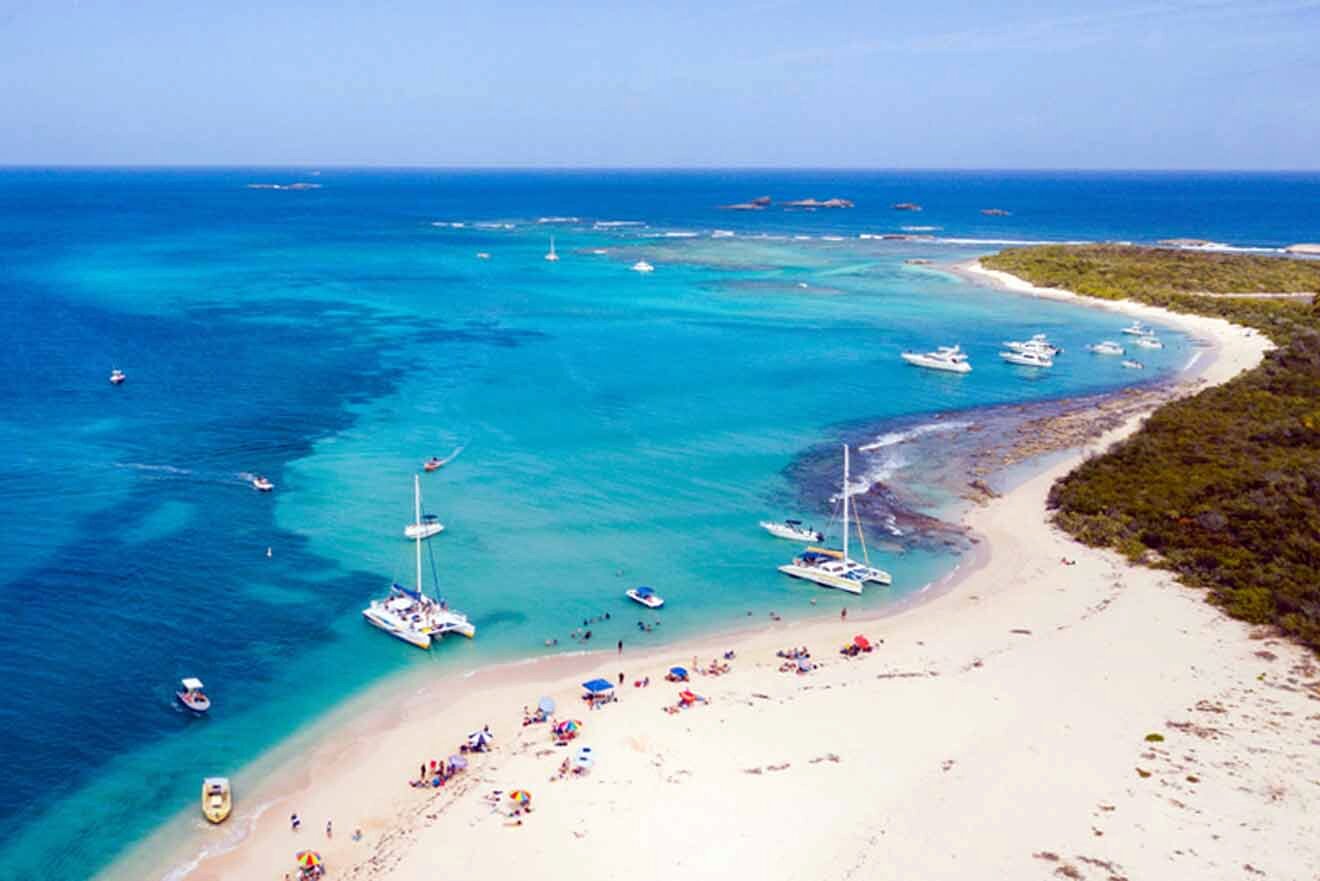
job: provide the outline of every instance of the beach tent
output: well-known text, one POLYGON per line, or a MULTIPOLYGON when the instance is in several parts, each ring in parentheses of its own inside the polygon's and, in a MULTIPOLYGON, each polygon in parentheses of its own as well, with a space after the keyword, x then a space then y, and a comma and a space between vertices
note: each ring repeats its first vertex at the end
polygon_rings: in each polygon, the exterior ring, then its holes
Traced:
POLYGON ((457 754, 448 757, 447 762, 450 767, 457 770, 466 768, 468 766, 468 762, 467 758, 457 754))
POLYGON ((610 692, 614 689, 614 685, 608 680, 601 678, 597 678, 583 683, 583 687, 591 697, 602 696, 610 692))
POLYGON ((670 667, 669 676, 678 681, 686 681, 689 675, 686 668, 680 666, 670 667))
POLYGON ((538 708, 540 711, 548 716, 554 712, 556 706, 554 700, 549 697, 541 697, 538 702, 538 708))
POLYGON ((477 731, 472 733, 468 737, 468 742, 469 748, 479 750, 485 748, 490 742, 492 737, 483 731, 477 731))
POLYGON ((853 643, 857 648, 863 651, 871 651, 872 646, 868 639, 863 635, 856 635, 854 638, 853 643))

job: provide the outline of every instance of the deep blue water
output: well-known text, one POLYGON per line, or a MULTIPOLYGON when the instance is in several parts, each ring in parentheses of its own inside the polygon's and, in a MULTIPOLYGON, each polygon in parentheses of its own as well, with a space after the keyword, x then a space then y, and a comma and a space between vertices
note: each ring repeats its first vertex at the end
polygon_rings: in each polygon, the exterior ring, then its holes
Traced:
MULTIPOLYGON (((392 672, 431 664, 439 676, 464 664, 539 653, 587 614, 621 612, 599 638, 659 641, 733 623, 750 608, 806 615, 813 592, 773 571, 793 546, 764 537, 755 521, 798 512, 824 521, 829 512, 806 509, 795 461, 869 423, 910 425, 940 411, 1104 391, 1134 380, 1114 362, 1081 354, 1085 343, 1116 335, 1120 321, 1099 312, 985 292, 903 260, 959 258, 995 249, 985 241, 1202 238, 1258 249, 1320 239, 1320 176, 791 172, 467 172, 228 170, 0 170, 0 442, 0 571, 5 639, 0 642, 0 878, 75 877, 99 867, 192 802, 201 775, 233 772, 328 708, 392 672), (398 531, 409 512, 409 477, 422 458, 464 445, 462 456, 426 482, 427 501, 451 528, 432 544, 445 591, 479 626, 479 639, 421 654, 364 627, 357 611, 409 565, 398 531), (1045 329, 1070 349, 1053 372, 1038 377, 997 364, 998 341, 1045 329), (899 350, 961 341, 977 366, 966 378, 916 372, 897 361, 899 350), (671 600, 661 632, 638 634, 619 593, 632 582, 654 582, 671 600), (852 210, 728 212, 718 206, 759 196, 853 198, 852 210), (171 684, 190 673, 207 679, 218 705, 212 719, 192 720, 171 707, 171 684), (917 225, 943 241, 885 242, 857 237, 898 232, 917 225), (314 180, 324 188, 299 192, 246 189, 245 183, 314 180), (267 473, 278 490, 258 496, 243 475, 267 473), (123 388, 105 382, 114 365, 130 373, 123 388), (657 265, 650 277, 627 271, 641 257, 657 265), (562 261, 541 260, 552 233, 562 261), (920 202, 922 213, 894 212, 898 201, 920 202)), ((881 557, 897 584, 866 599, 878 605, 917 590, 952 565, 950 554, 899 544, 881 557)), ((890 443, 858 458, 859 479, 921 482, 921 464, 890 443)), ((1168 334, 1166 351, 1143 355, 1146 380, 1179 369, 1193 353, 1187 340, 1168 334)))

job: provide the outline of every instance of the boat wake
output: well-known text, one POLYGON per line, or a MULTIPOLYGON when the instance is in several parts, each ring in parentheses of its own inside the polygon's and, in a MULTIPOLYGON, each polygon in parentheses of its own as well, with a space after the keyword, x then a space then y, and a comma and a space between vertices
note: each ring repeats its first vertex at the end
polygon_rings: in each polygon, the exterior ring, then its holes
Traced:
MULTIPOLYGON (((222 827, 224 834, 217 840, 204 845, 191 860, 173 866, 161 877, 159 881, 181 881, 189 875, 205 861, 235 850, 252 834, 258 821, 276 802, 272 800, 259 805, 249 814, 233 817, 229 823, 222 827)), ((215 826, 200 821, 194 826, 198 831, 217 830, 215 826)))
POLYGON ((193 474, 192 470, 165 464, 151 464, 127 462, 127 463, 115 462, 115 467, 147 473, 172 476, 185 476, 193 474))
POLYGON ((955 431, 971 427, 973 423, 964 421, 941 421, 919 425, 910 429, 886 433, 880 436, 874 441, 857 447, 860 452, 871 452, 919 438, 927 435, 955 431))

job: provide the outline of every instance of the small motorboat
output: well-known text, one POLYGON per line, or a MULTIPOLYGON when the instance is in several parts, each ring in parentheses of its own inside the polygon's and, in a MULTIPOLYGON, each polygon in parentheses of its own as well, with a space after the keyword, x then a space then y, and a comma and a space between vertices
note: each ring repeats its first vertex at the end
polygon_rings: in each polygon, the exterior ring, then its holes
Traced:
POLYGON ((1146 327, 1139 321, 1135 321, 1130 325, 1120 330, 1124 334, 1136 336, 1149 336, 1154 334, 1154 330, 1146 327))
POLYGON ((548 262, 558 262, 560 258, 555 249, 554 239, 553 235, 550 239, 549 251, 544 255, 544 259, 548 262))
POLYGON ((108 381, 113 385, 122 385, 126 379, 126 374, 120 369, 116 368, 112 370, 108 381))
POLYGON ((1164 349, 1163 343, 1157 338, 1149 335, 1140 337, 1135 341, 1135 345, 1143 348, 1152 349, 1164 349))
POLYGON ((205 693, 203 684, 200 679, 189 677, 181 681, 182 690, 176 693, 176 697, 182 705, 196 713, 204 713, 210 710, 211 701, 205 693))
POLYGON ((1124 354, 1124 350, 1122 346, 1112 341, 1105 340, 1099 343, 1088 346, 1087 349, 1094 354, 1105 355, 1116 355, 1120 356, 1124 354))
POLYGON ((255 475, 251 482, 254 489, 261 492, 269 492, 274 489, 274 485, 270 480, 265 477, 260 475, 255 475))
POLYGON ((999 353, 1002 360, 1015 365, 1027 367, 1044 368, 1052 367, 1054 362, 1051 357, 1040 350, 1030 349, 1025 349, 1018 351, 1003 351, 999 353))
POLYGON ((654 266, 645 260, 639 260, 631 267, 632 271, 643 273, 650 273, 654 271, 654 266))
POLYGON ((477 252, 476 255, 477 259, 485 260, 489 260, 491 256, 489 252, 477 252))
POLYGON ((444 460, 434 456, 433 456, 424 463, 424 471, 429 473, 437 470, 445 464, 444 460))
POLYGON ((211 824, 221 824, 230 814, 232 807, 232 798, 229 778, 220 777, 204 778, 201 791, 202 813, 211 824))
POLYGON ((630 599, 650 609, 658 609, 664 605, 664 599, 657 594, 651 587, 643 586, 627 590, 625 595, 630 599))
POLYGON ((761 521, 759 525, 772 535, 785 539, 804 542, 821 542, 825 539, 823 533, 803 525, 802 521, 794 519, 787 519, 781 522, 761 521))
POLYGON ((1145 368, 1141 362, 1135 360, 1127 359, 1121 362, 1124 368, 1140 370, 1145 368))
POLYGON ((422 515, 421 521, 405 526, 404 534, 407 539, 414 540, 426 539, 443 532, 445 527, 438 520, 437 515, 422 515))

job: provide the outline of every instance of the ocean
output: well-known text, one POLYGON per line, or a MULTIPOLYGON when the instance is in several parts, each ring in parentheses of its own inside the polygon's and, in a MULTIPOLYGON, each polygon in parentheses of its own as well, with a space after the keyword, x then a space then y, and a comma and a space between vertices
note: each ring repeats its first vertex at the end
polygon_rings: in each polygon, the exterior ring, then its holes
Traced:
POLYGON ((1099 393, 1171 376, 1197 354, 1194 342, 1169 331, 1138 373, 1083 350, 1126 323, 1109 313, 978 289, 912 259, 948 263, 1016 242, 1200 238, 1264 252, 1320 237, 1320 175, 877 172, 594 172, 228 169, 0 169, 0 442, 0 571, 5 639, 0 642, 0 879, 88 877, 194 803, 202 776, 233 774, 371 685, 408 670, 449 676, 482 664, 600 646, 653 644, 731 627, 772 610, 792 619, 849 605, 877 608, 912 597, 955 566, 959 549, 872 520, 873 561, 894 573, 894 585, 857 599, 818 590, 775 572, 795 546, 767 536, 756 521, 795 515, 828 524, 840 442, 871 446, 854 457, 854 491, 884 484, 939 517, 956 509, 956 497, 936 480, 950 413, 1099 393), (448 529, 427 543, 426 574, 479 628, 476 641, 449 640, 424 654, 365 626, 359 610, 393 581, 411 579, 411 480, 425 458, 458 455, 423 482, 425 505, 448 529), (1066 347, 1055 368, 1038 374, 999 363, 999 342, 1041 331, 1066 347), (918 371, 898 359, 900 351, 961 343, 976 367, 965 377, 918 371), (719 206, 759 197, 853 199, 854 209, 730 211, 719 206), (204 678, 216 704, 209 718, 192 718, 172 702, 178 679, 204 678), (622 591, 653 584, 669 601, 661 614, 641 616, 622 591), (251 475, 268 475, 276 491, 255 493, 251 475), (603 613, 585 644, 572 631, 603 613), (120 388, 106 381, 115 366, 129 374, 120 388), (318 189, 251 189, 305 181, 318 189), (559 262, 543 260, 553 235, 559 262))

